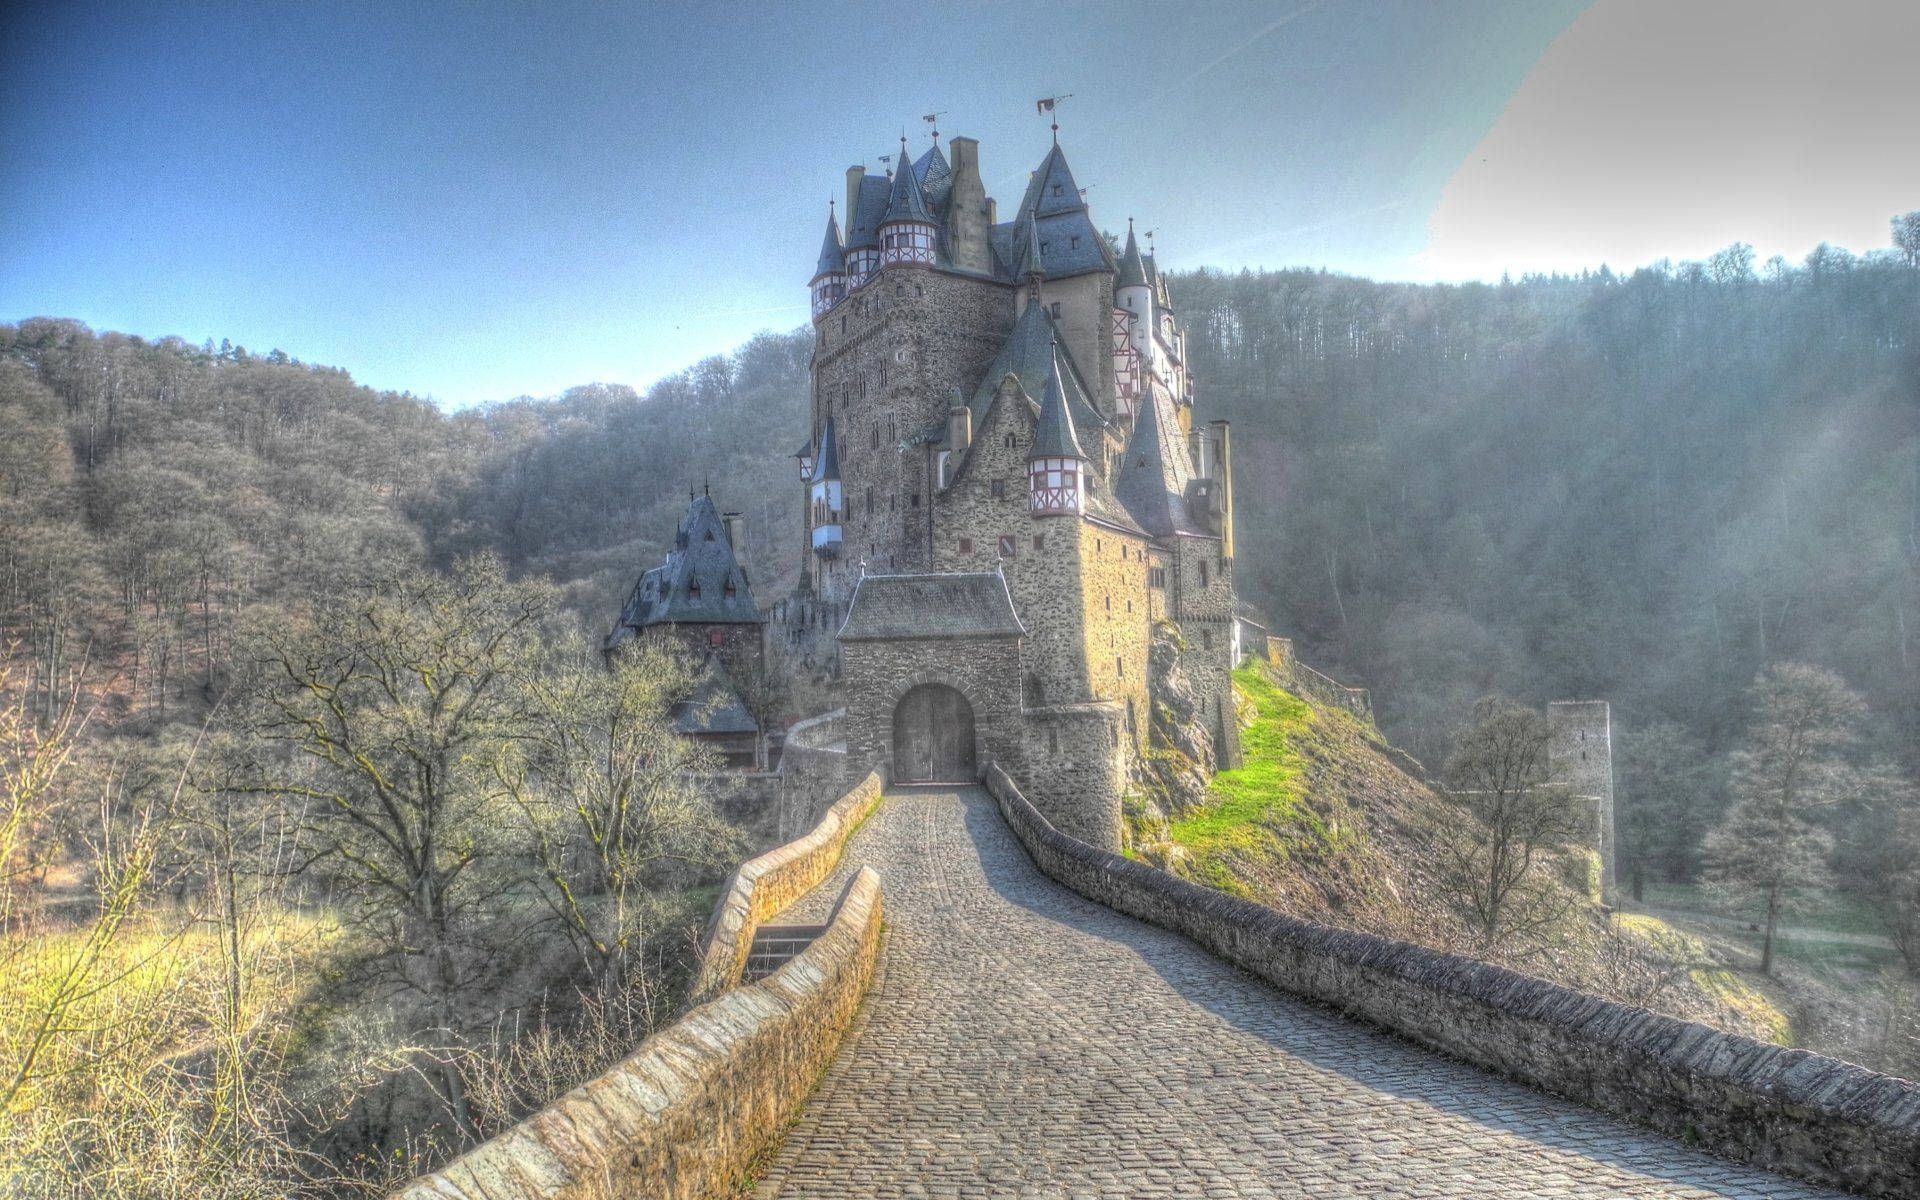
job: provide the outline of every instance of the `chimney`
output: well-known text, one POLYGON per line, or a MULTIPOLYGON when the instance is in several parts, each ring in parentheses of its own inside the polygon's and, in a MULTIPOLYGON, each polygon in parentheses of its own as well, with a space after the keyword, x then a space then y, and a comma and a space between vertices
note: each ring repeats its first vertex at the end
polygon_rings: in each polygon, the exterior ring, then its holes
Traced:
POLYGON ((999 223, 997 217, 997 201, 989 196, 986 201, 986 218, 989 228, 999 223))
POLYGON ((851 237, 859 212, 859 196, 866 169, 863 165, 848 167, 846 174, 847 197, 843 223, 844 241, 851 246, 851 237))
POLYGON ((738 561, 744 565, 746 553, 746 519, 743 513, 737 512, 722 513, 722 520, 729 545, 738 561))
POLYGON ((964 454, 970 444, 972 433, 972 421, 970 408, 963 404, 956 403, 949 409, 948 434, 949 448, 957 453, 964 454))
POLYGON ((964 270, 985 273, 991 268, 988 231, 991 220, 990 204, 985 195, 979 167, 977 139, 955 136, 950 142, 952 181, 947 221, 950 253, 954 266, 964 270))
POLYGON ((1231 562, 1235 555, 1233 464, 1229 421, 1215 420, 1207 424, 1207 441, 1211 445, 1210 464, 1216 482, 1213 502, 1219 515, 1219 529, 1222 539, 1222 555, 1231 562))

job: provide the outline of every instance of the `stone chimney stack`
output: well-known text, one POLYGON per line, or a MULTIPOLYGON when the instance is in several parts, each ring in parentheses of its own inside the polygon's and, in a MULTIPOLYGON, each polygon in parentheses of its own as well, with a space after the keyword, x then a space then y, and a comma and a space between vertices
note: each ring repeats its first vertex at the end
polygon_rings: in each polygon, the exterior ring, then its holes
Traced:
POLYGON ((963 270, 985 273, 991 270, 989 228, 991 216, 980 173, 977 140, 966 137, 955 137, 950 140, 952 182, 947 221, 950 255, 954 265, 963 270))
POLYGON ((866 172, 865 165, 848 167, 846 174, 847 197, 843 224, 849 242, 859 214, 860 189, 866 172))
POLYGON ((721 515, 729 545, 737 559, 744 568, 746 557, 746 516, 739 512, 728 512, 721 515))

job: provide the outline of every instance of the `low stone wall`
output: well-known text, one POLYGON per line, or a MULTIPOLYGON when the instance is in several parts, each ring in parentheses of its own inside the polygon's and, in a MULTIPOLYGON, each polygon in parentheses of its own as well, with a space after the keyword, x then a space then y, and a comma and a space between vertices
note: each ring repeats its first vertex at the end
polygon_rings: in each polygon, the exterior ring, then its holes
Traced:
POLYGON ((732 1196, 753 1160, 779 1138, 839 1048, 869 985, 879 950, 882 903, 878 876, 863 867, 843 892, 827 930, 803 952, 764 980, 730 991, 646 1040, 632 1056, 524 1122, 397 1192, 391 1200, 602 1200, 633 1197, 697 1200, 732 1196))
POLYGON ((708 925, 690 1001, 703 1004, 734 986, 740 980, 750 951, 755 928, 825 879, 836 868, 847 837, 880 801, 883 786, 878 773, 871 773, 836 802, 811 832, 748 861, 735 871, 708 925))
POLYGON ((1301 921, 1085 844, 1052 827, 996 764, 986 771, 987 784, 1012 829, 1043 872, 1089 899, 1180 934, 1284 990, 1331 1007, 1434 1049, 1740 1160, 1820 1183, 1887 1198, 1920 1196, 1920 1086, 1824 1056, 1779 1047, 1608 1001, 1495 966, 1405 943, 1301 921))

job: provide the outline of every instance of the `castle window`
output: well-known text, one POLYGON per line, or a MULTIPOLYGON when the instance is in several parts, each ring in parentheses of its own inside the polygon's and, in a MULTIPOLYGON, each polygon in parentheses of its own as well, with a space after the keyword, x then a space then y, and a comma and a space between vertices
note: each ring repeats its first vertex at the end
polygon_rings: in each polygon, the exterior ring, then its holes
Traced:
POLYGON ((723 586, 723 597, 729 599, 733 598, 736 594, 736 589, 734 584, 730 578, 723 586))
POLYGON ((1202 649, 1207 650, 1212 650, 1211 630, 1201 630, 1202 649))
POLYGON ((1061 303, 1057 301, 1050 303, 1049 309, 1051 316, 1057 319, 1061 316, 1061 303))
POLYGON ((1133 612, 1133 603, 1131 599, 1126 601, 1126 610, 1129 614, 1133 612))
POLYGON ((710 542, 714 540, 714 533, 709 529, 704 535, 704 540, 710 542))
POLYGON ((1095 549, 1097 555, 1103 551, 1103 540, 1096 538, 1095 549))
POLYGON ((995 499, 1004 498, 1006 489, 1004 479, 996 478, 991 481, 990 486, 990 493, 995 499))
POLYGON ((1163 589, 1166 587, 1166 578, 1165 567, 1151 567, 1149 571, 1149 583, 1151 587, 1163 589))
POLYGON ((1058 735, 1058 730, 1050 728, 1048 731, 1048 745, 1049 753, 1058 753, 1059 748, 1058 735))
POLYGON ((1040 250, 1043 256, 1050 250, 1050 242, 1043 240, 1040 243, 1040 250))
POLYGON ((1017 439, 1016 434, 1009 432, 1004 439, 1004 443, 1005 447, 1010 449, 1017 448, 1017 439))
POLYGON ((1209 584, 1209 576, 1207 564, 1204 562, 1197 563, 1199 579, 1199 584, 1201 588, 1206 588, 1209 584))
POLYGON ((1052 193, 1057 196, 1061 194, 1063 185, 1056 182, 1051 185, 1052 193))
POLYGON ((1070 247, 1077 249, 1079 244, 1079 237, 1075 235, 1070 237, 1070 247))
POLYGON ((1124 663, 1121 656, 1116 655, 1116 672, 1117 676, 1124 678, 1124 663))
POLYGON ((877 449, 880 443, 880 432, 877 422, 872 426, 871 441, 872 448, 877 449))
POLYGON ((972 538, 963 537, 958 539, 958 552, 961 554, 971 554, 973 550, 972 538))
POLYGON ((1011 535, 998 535, 998 552, 1001 557, 1010 558, 1014 557, 1016 552, 1016 545, 1015 538, 1011 535))
POLYGON ((1033 535, 1033 550, 1037 553, 1044 551, 1044 535, 1038 534, 1033 535))
POLYGON ((840 317, 839 324, 839 331, 842 335, 846 332, 846 317, 844 314, 840 317))
POLYGON ((689 598, 694 599, 698 599, 701 594, 701 588, 697 578, 689 582, 687 590, 689 598))
POLYGON ((919 492, 911 493, 910 502, 910 506, 914 508, 919 508, 921 499, 919 492))
POLYGON ((867 515, 871 515, 874 510, 874 490, 870 485, 865 492, 865 497, 866 511, 867 515))
POLYGON ((721 647, 724 643, 724 635, 722 630, 711 630, 709 636, 709 645, 715 647, 721 647))
POLYGON ((1111 595, 1109 593, 1103 597, 1105 610, 1110 614, 1112 610, 1111 601, 1111 595))

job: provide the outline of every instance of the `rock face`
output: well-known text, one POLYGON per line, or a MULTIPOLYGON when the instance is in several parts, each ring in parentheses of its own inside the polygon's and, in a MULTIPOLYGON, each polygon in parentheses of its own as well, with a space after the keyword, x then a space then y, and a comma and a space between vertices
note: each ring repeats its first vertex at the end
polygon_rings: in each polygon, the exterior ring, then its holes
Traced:
POLYGON ((1183 669, 1179 632, 1167 623, 1155 625, 1149 649, 1150 703, 1150 746, 1140 763, 1138 784, 1145 794, 1135 824, 1162 824, 1168 817, 1181 815, 1205 801, 1210 765, 1214 760, 1214 742, 1203 713, 1201 695, 1183 669))

